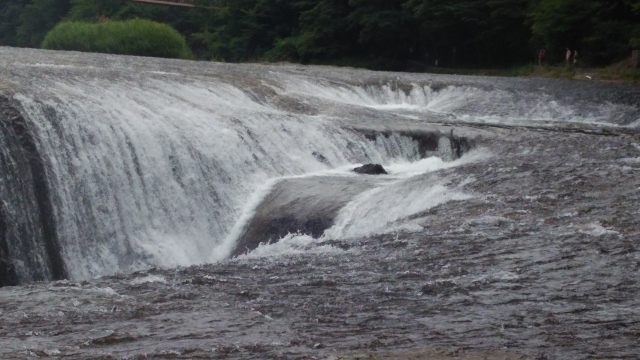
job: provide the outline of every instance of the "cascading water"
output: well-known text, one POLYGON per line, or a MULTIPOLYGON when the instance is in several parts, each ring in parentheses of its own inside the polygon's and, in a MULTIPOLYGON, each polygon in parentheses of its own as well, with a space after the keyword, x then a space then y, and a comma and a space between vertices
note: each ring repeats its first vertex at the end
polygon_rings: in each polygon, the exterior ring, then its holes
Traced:
MULTIPOLYGON (((45 168, 39 176, 45 176, 51 195, 51 214, 61 247, 60 255, 71 278, 84 278, 154 266, 188 265, 219 260, 227 256, 228 250, 219 247, 251 194, 269 178, 320 171, 351 163, 372 162, 386 163, 394 159, 416 160, 420 157, 417 141, 401 136, 381 136, 371 141, 356 131, 344 129, 324 117, 295 115, 257 103, 236 87, 222 82, 182 82, 168 76, 162 78, 110 80, 100 76, 87 76, 83 70, 64 68, 68 75, 63 78, 53 77, 13 95, 13 100, 29 124, 31 135, 45 168)), ((15 253, 18 244, 10 244, 10 257, 16 265, 36 254, 50 254, 45 250, 24 249, 24 253, 15 253)), ((18 220, 5 216, 14 224, 28 225, 33 231, 13 238, 28 238, 43 230, 25 215, 18 220)), ((42 272, 29 277, 21 270, 19 278, 23 281, 53 278, 47 271, 50 266, 42 265, 42 272)), ((7 211, 31 211, 38 206, 8 200, 7 211)), ((15 169, 7 172, 29 183, 28 172, 15 169)), ((35 259, 24 267, 32 267, 44 259, 35 259)), ((45 241, 34 241, 42 247, 45 241)))
MULTIPOLYGON (((326 74, 326 80, 292 67, 236 66, 105 56, 7 50, 10 54, 1 74, 4 94, 25 122, 31 145, 25 147, 24 140, 9 126, 6 114, 0 136, 1 182, 0 228, 4 234, 0 255, 15 282, 71 277, 86 278, 156 266, 169 267, 221 261, 232 252, 235 231, 254 193, 271 179, 324 172, 353 164, 414 162, 433 155, 453 161, 469 144, 433 127, 424 132, 428 122, 470 117, 483 122, 486 117, 517 116, 531 120, 542 116, 557 121, 599 121, 615 111, 614 123, 625 125, 637 120, 638 107, 627 103, 612 103, 604 107, 583 107, 581 112, 548 95, 455 84, 444 86, 406 78, 380 79, 367 84, 335 82, 336 74, 326 74), (524 111, 522 103, 536 103, 535 110, 524 111)), ((341 212, 332 231, 338 236, 363 235, 357 224, 366 216, 383 224, 374 197, 363 195, 355 204, 366 204, 358 210, 352 205, 341 212)), ((413 198, 434 196, 428 189, 416 194, 399 185, 387 188, 413 198)), ((455 195, 441 200, 463 199, 465 195, 455 195)), ((402 212, 395 220, 412 215, 402 212)))
POLYGON ((70 274, 75 277, 89 277, 117 271, 129 271, 147 266, 176 266, 220 260, 226 256, 223 248, 216 252, 215 248, 238 216, 238 212, 257 186, 272 177, 324 170, 332 166, 369 161, 386 163, 394 158, 417 159, 417 145, 410 139, 399 137, 368 141, 360 134, 342 129, 321 118, 293 117, 258 105, 232 86, 194 84, 183 86, 161 81, 150 81, 142 86, 118 83, 58 85, 51 93, 66 93, 68 97, 43 102, 23 94, 16 96, 25 114, 35 125, 35 138, 50 167, 50 186, 55 194, 55 216, 64 259, 70 274))
POLYGON ((638 105, 613 99, 583 98, 568 97, 559 89, 538 88, 534 89, 502 88, 497 86, 458 84, 454 85, 430 84, 393 80, 388 83, 370 85, 357 85, 317 81, 292 81, 284 83, 284 90, 293 96, 302 95, 333 103, 344 104, 381 110, 405 111, 405 114, 442 114, 447 115, 459 121, 520 125, 549 122, 558 123, 616 124, 623 126, 637 126, 638 114, 638 105))

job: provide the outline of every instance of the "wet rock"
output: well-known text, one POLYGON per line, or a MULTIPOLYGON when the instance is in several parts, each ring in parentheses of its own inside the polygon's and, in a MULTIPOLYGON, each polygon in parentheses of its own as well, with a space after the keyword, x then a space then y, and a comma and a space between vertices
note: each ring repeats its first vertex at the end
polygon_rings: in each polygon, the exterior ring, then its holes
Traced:
POLYGON ((50 193, 46 167, 46 157, 41 154, 37 144, 37 140, 30 130, 29 124, 9 98, 0 95, 0 172, 3 176, 0 188, 0 197, 3 201, 0 207, 0 286, 15 285, 23 282, 47 280, 59 280, 67 277, 66 269, 62 256, 55 221, 52 197, 50 193))
POLYGON ((379 164, 366 164, 364 165, 353 169, 351 170, 355 172, 361 174, 375 175, 388 174, 384 168, 379 164))
POLYGON ((325 164, 329 164, 329 163, 326 157, 321 154, 321 153, 314 151, 312 154, 316 159, 318 161, 325 164))
POLYGON ((290 233, 306 234, 318 238, 325 230, 333 225, 334 219, 340 209, 349 202, 352 198, 371 187, 374 179, 357 179, 330 177, 317 177, 315 178, 291 179, 284 180, 274 186, 271 192, 257 208, 255 214, 247 226, 245 232, 240 236, 232 256, 237 256, 253 250, 261 243, 275 242, 290 233))

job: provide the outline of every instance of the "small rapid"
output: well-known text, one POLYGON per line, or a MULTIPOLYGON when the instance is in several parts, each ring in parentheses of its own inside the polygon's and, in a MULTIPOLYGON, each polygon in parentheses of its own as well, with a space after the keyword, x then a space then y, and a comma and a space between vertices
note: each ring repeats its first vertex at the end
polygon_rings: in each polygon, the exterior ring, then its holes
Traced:
POLYGON ((447 202, 461 202, 472 198, 473 194, 466 193, 462 188, 472 182, 474 178, 454 179, 441 176, 438 171, 472 164, 480 164, 493 156, 485 149, 475 149, 456 160, 447 162, 435 156, 412 162, 398 161, 385 165, 386 175, 357 175, 348 169, 322 174, 310 174, 303 177, 277 179, 270 184, 253 200, 248 216, 237 224, 228 243, 241 246, 232 253, 243 258, 291 255, 306 251, 319 252, 331 252, 340 251, 329 244, 317 246, 314 242, 327 243, 365 238, 372 235, 403 234, 428 231, 421 225, 430 209, 447 202))
POLYGON ((379 187, 368 190, 357 196, 340 211, 333 226, 324 232, 323 239, 338 239, 362 237, 366 235, 395 233, 402 231, 414 232, 423 230, 422 226, 415 224, 424 217, 426 211, 440 204, 451 201, 462 201, 473 197, 460 189, 468 182, 463 181, 453 186, 447 183, 447 179, 428 175, 439 170, 459 166, 470 163, 479 163, 491 155, 482 149, 468 154, 455 161, 447 163, 436 157, 429 158, 410 164, 405 163, 395 164, 388 167, 390 174, 395 177, 394 181, 379 187))
POLYGON ((637 127, 640 119, 638 103, 622 103, 600 99, 576 98, 557 93, 557 89, 543 87, 533 88, 501 88, 496 86, 460 84, 445 85, 429 83, 423 84, 413 81, 407 82, 399 77, 386 83, 358 85, 342 83, 315 81, 289 81, 285 83, 284 89, 287 94, 298 94, 324 102, 335 103, 386 111, 395 111, 414 119, 436 114, 445 115, 458 122, 484 123, 506 125, 558 124, 569 123, 615 126, 637 127))

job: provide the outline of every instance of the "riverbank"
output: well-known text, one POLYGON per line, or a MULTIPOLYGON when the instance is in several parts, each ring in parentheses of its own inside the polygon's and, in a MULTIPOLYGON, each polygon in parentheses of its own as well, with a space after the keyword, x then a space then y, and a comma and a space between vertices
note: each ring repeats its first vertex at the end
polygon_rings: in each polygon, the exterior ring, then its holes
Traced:
POLYGON ((430 67, 420 70, 428 73, 466 75, 487 76, 526 77, 557 78, 590 81, 597 80, 611 82, 619 82, 633 84, 640 84, 640 69, 635 69, 630 66, 630 60, 627 59, 603 68, 591 67, 579 65, 577 66, 549 65, 541 66, 530 64, 517 67, 496 69, 463 69, 436 67, 430 67))

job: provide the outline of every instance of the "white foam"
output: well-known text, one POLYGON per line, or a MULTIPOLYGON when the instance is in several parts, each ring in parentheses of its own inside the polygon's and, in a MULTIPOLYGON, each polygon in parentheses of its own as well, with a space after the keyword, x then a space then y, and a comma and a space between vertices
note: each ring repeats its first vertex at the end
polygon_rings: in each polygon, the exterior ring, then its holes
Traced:
POLYGON ((181 74, 174 72, 155 71, 147 71, 147 73, 161 75, 173 75, 180 76, 181 74))
POLYGON ((626 127, 631 128, 636 128, 640 127, 640 117, 639 119, 627 125, 626 126, 626 127))
POLYGON ((268 244, 262 243, 255 249, 249 253, 238 257, 241 260, 268 257, 276 257, 300 254, 330 254, 343 253, 345 250, 340 249, 331 245, 318 245, 318 240, 307 235, 293 234, 288 234, 275 243, 268 244))
POLYGON ((385 166, 385 170, 390 174, 402 177, 409 177, 428 172, 437 170, 445 167, 446 163, 440 158, 436 157, 431 157, 415 162, 406 162, 396 163, 385 166))
MULTIPOLYGON (((345 104, 385 111, 407 111, 417 113, 432 113, 450 115, 460 121, 509 125, 534 124, 538 126, 546 124, 554 124, 559 122, 578 123, 586 123, 599 126, 618 127, 628 114, 638 113, 637 106, 611 103, 597 104, 568 104, 560 102, 546 92, 525 93, 495 89, 487 90, 471 86, 447 86, 438 90, 412 83, 406 92, 406 85, 401 87, 394 80, 384 84, 369 86, 358 86, 297 79, 284 82, 284 89, 279 91, 284 94, 312 98, 335 104, 345 104)), ((640 119, 624 127, 639 127, 640 119)), ((418 120, 422 117, 412 116, 418 120)), ((410 115, 403 114, 407 119, 410 115)))
POLYGON ((210 260, 213 262, 222 260, 229 257, 229 256, 234 249, 238 238, 240 237, 255 214, 259 205, 269 194, 280 179, 270 179, 258 188, 252 195, 245 206, 239 218, 235 223, 232 229, 219 246, 216 246, 210 256, 210 260))
MULTIPOLYGON (((236 243, 255 214, 259 205, 272 191, 275 185, 280 182, 285 180, 297 178, 307 178, 329 176, 336 176, 355 177, 359 176, 350 170, 363 164, 350 164, 332 169, 328 169, 304 174, 270 179, 264 182, 252 195, 243 208, 240 216, 227 236, 219 245, 215 247, 208 261, 219 261, 227 258, 234 249, 236 243)), ((385 165, 385 169, 392 175, 399 178, 406 178, 430 171, 434 171, 449 166, 454 166, 465 162, 460 162, 446 163, 441 159, 437 157, 432 157, 414 162, 400 161, 395 161, 389 165, 385 165)), ((386 184, 382 180, 379 184, 386 184)), ((486 156, 486 152, 479 151, 482 153, 486 156)), ((393 228, 388 231, 397 231, 393 228)), ((406 157, 407 153, 402 155, 406 157)))
POLYGON ((166 278, 165 278, 161 276, 153 275, 149 275, 147 276, 133 279, 130 283, 132 285, 137 285, 147 283, 167 283, 166 278))
POLYGON ((620 235, 620 233, 616 231, 610 229, 604 228, 601 224, 596 222, 597 223, 594 223, 588 224, 579 228, 579 232, 585 234, 597 237, 611 234, 620 235))
MULTIPOLYGON (((19 66, 35 67, 52 68, 64 69, 69 68, 81 68, 80 66, 74 65, 57 64, 45 63, 25 64, 18 63, 14 63, 14 65, 19 66)), ((90 67, 84 66, 84 68, 88 68, 90 67)))
POLYGON ((378 187, 363 193, 356 197, 341 210, 335 220, 335 224, 324 232, 323 238, 344 238, 377 234, 384 234, 402 231, 420 231, 424 228, 418 223, 409 219, 431 208, 450 201, 463 201, 473 197, 460 190, 475 179, 467 178, 455 188, 448 187, 435 181, 430 177, 420 175, 445 168, 460 166, 470 163, 478 163, 492 156, 486 149, 481 148, 464 155, 461 159, 446 163, 436 158, 425 159, 412 164, 401 164, 391 165, 390 169, 396 169, 398 175, 405 175, 395 182, 385 183, 378 187))
POLYGON ((323 236, 327 238, 344 238, 383 233, 395 222, 420 213, 440 204, 450 201, 470 199, 471 196, 447 187, 441 184, 434 184, 427 181, 403 181, 368 191, 358 196, 341 210, 335 221, 335 225, 325 231, 323 236))
POLYGON ((634 157, 632 158, 623 158, 619 159, 619 161, 628 163, 632 163, 635 164, 640 163, 640 157, 634 157))
POLYGON ((104 288, 96 288, 96 291, 99 292, 103 293, 110 296, 121 296, 115 290, 110 287, 106 287, 104 288))
POLYGON ((304 95, 332 102, 368 107, 376 109, 388 110, 395 109, 420 109, 425 107, 429 101, 430 88, 413 85, 411 91, 407 94, 397 86, 390 84, 384 85, 377 87, 372 86, 368 87, 344 85, 332 84, 331 85, 297 79, 284 83, 284 94, 297 96, 304 95))

